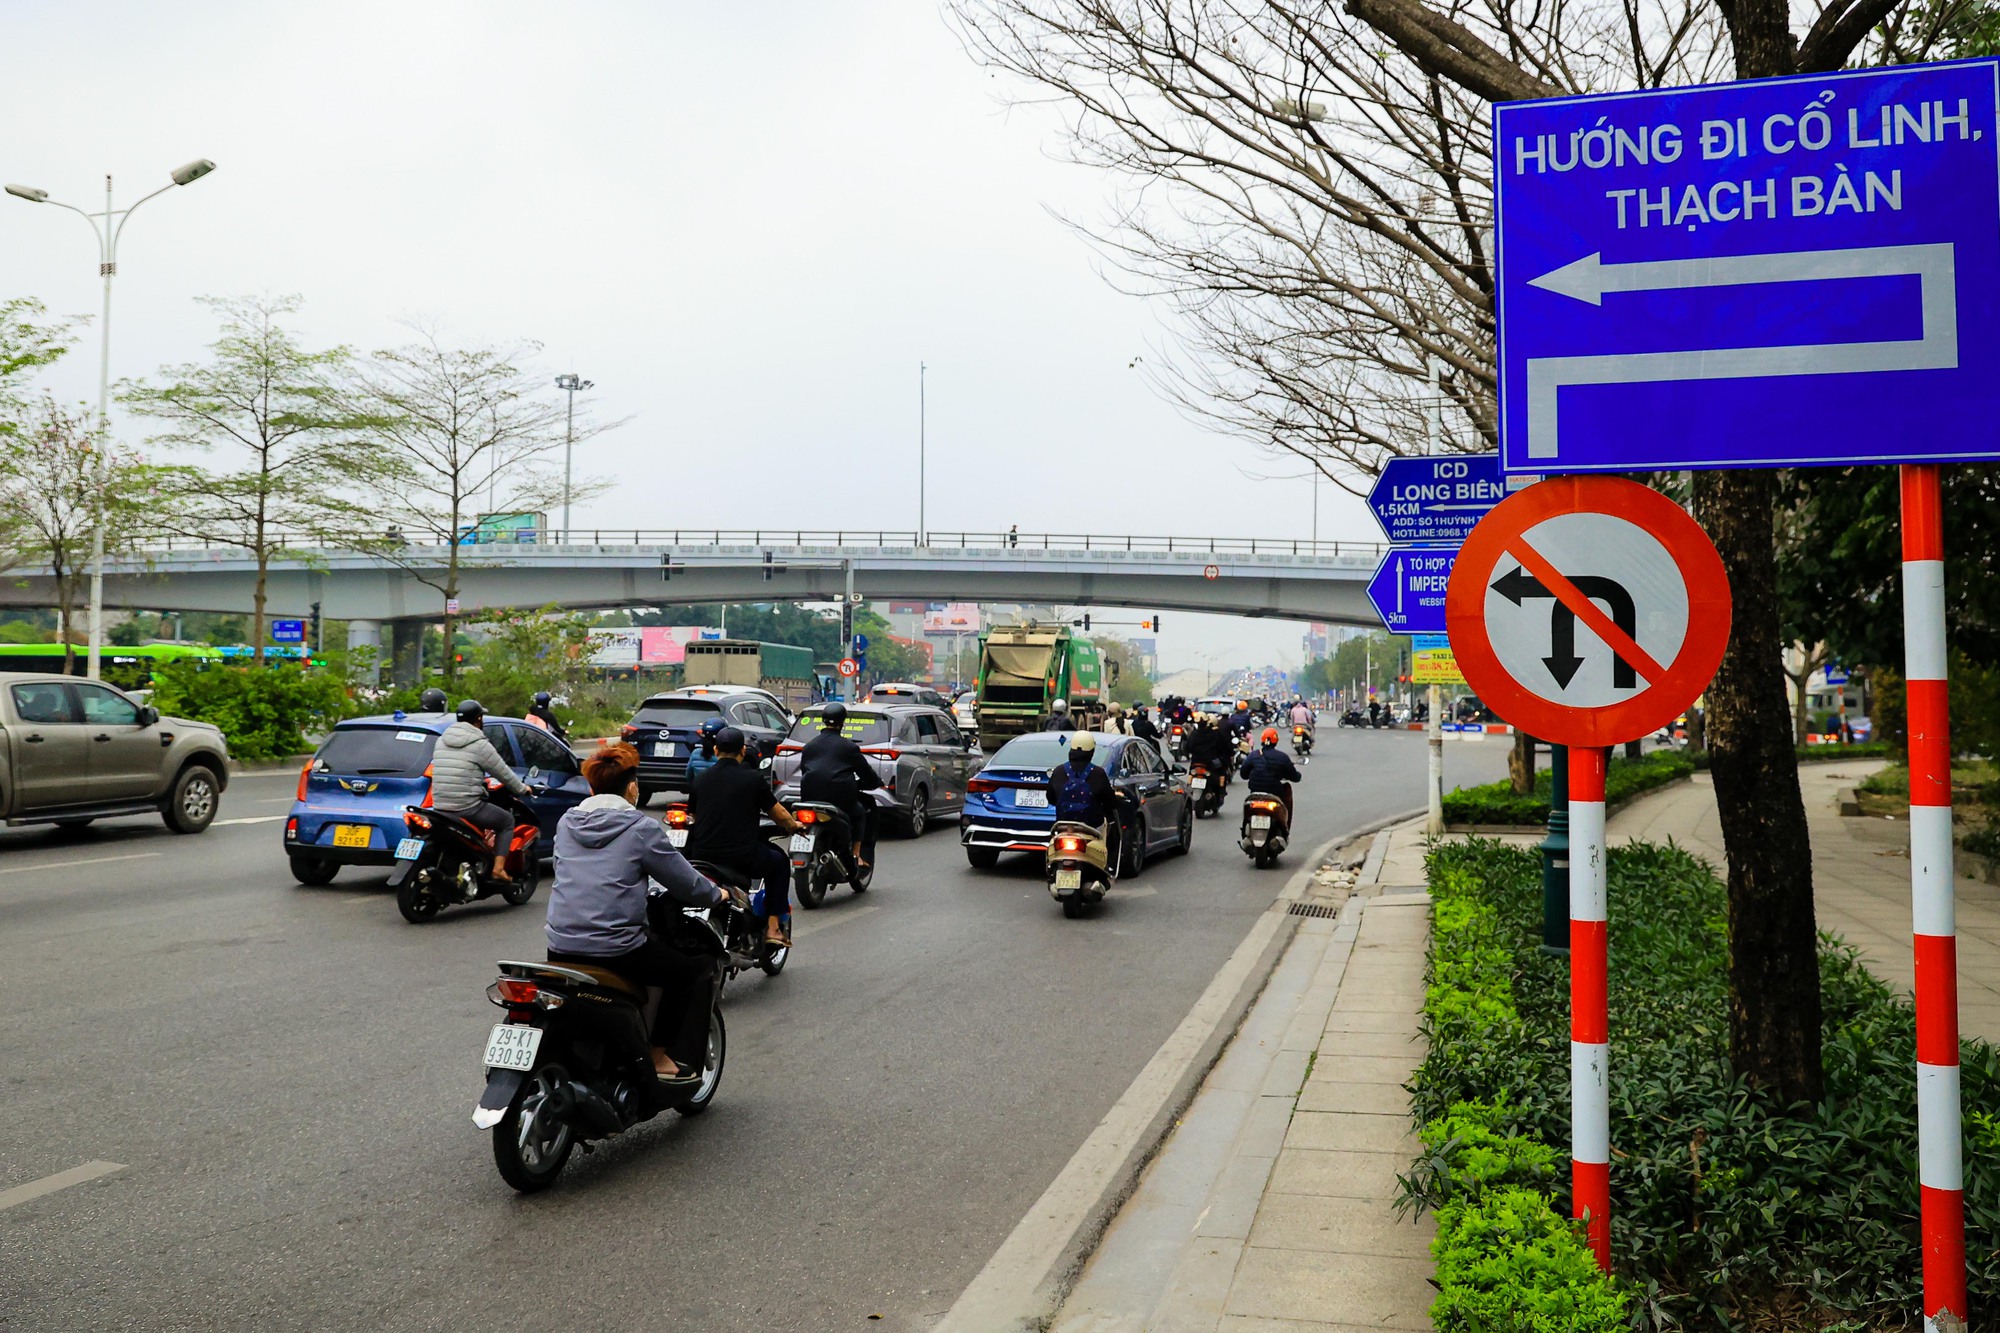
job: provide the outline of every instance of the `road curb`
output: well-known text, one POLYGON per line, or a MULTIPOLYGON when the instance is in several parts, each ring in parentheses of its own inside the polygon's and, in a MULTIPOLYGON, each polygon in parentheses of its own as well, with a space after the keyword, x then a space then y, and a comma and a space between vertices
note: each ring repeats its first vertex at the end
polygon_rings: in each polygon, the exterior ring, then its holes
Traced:
POLYGON ((1337 846, 1423 813, 1417 810, 1343 832, 1317 847, 1279 892, 1270 909, 1260 915, 1189 1012, 947 1312, 933 1333, 1043 1333, 1116 1215, 1137 1187, 1139 1177, 1192 1101, 1260 995, 1295 937, 1300 919, 1288 911, 1310 886, 1312 875, 1337 846))

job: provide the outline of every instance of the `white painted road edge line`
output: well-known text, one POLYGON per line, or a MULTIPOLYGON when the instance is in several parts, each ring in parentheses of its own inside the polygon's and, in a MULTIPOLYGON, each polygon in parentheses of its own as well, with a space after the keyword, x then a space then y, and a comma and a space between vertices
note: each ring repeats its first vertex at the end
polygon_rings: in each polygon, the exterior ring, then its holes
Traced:
POLYGON ((259 824, 278 821, 288 817, 283 814, 242 817, 214 820, 212 826, 242 825, 259 824))
POLYGON ((127 1169, 124 1164, 105 1161, 90 1161, 76 1167, 0 1192, 0 1211, 4 1211, 71 1187, 127 1169))
MULTIPOLYGON (((1060 1286, 1074 1240, 1103 1205, 1107 1194, 1131 1183, 1123 1168, 1219 1028, 1234 1010, 1247 982, 1318 866, 1336 845, 1373 829, 1347 831, 1317 848, 1255 923, 1184 1018, 946 1314, 932 1333, 987 1333, 1041 1329, 1065 1295, 1060 1286)), ((1403 822, 1413 816, 1407 812, 1374 827, 1403 822)))
POLYGON ((0 874, 24 873, 66 869, 77 866, 160 857, 164 854, 156 851, 75 859, 69 859, 26 866, 12 866, 0 869, 0 874))

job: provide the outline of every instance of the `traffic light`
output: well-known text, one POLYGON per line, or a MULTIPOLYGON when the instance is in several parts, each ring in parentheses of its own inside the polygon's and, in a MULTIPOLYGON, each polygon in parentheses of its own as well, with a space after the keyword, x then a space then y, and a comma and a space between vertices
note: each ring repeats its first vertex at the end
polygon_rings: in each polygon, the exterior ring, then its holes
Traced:
POLYGON ((1087 633, 1091 627, 1091 618, 1090 613, 1086 612, 1082 619, 1082 627, 1087 633))
POLYGON ((322 629, 321 602, 315 601, 311 605, 309 640, 312 649, 317 650, 322 644, 322 629))
POLYGON ((768 550, 763 553, 762 577, 765 582, 773 581, 775 577, 774 553, 768 550))

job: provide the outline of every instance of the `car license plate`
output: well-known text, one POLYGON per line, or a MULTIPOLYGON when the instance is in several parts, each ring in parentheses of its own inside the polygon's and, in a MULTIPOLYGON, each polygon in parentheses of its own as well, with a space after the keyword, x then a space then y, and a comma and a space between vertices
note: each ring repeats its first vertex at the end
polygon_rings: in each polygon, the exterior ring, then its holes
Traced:
POLYGON ((1249 826, 1253 829, 1270 829, 1272 822, 1271 817, 1267 815, 1252 815, 1249 826))
POLYGON ((798 834, 791 837, 790 844, 790 851, 794 853, 809 853, 813 850, 814 838, 808 834, 798 834))
POLYGON ((395 850, 395 858, 400 861, 414 860, 419 857, 425 844, 422 839, 411 837, 405 837, 399 841, 395 850))
POLYGON ((1206 789, 1207 783, 1207 779, 1198 777, 1190 779, 1190 786, 1192 790, 1201 791, 1206 789))
POLYGON ((1058 890, 1069 889, 1073 890, 1081 887, 1082 871, 1077 868, 1063 868, 1056 871, 1055 886, 1058 890))
POLYGON ((675 746, 668 742, 656 742, 652 748, 653 756, 659 758, 672 758, 675 754, 675 746))
POLYGON ((371 841, 371 827, 366 825, 339 824, 335 826, 333 837, 333 846, 345 848, 367 848, 371 841))
POLYGON ((685 847, 688 839, 688 830, 684 828, 669 828, 666 833, 671 846, 678 848, 685 847))
POLYGON ((1014 798, 1014 803, 1017 807, 1034 808, 1047 808, 1046 792, 1024 789, 1015 791, 1014 798))
POLYGON ((522 1071, 532 1070, 543 1033, 541 1029, 530 1025, 502 1023, 495 1025, 490 1034, 483 1061, 487 1066, 522 1071))

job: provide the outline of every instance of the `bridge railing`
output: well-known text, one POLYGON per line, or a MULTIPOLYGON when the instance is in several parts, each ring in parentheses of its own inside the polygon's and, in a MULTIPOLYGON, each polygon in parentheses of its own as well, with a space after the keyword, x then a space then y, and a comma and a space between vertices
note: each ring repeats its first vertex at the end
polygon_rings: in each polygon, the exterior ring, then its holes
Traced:
MULTIPOLYGON (((1382 543, 1337 540, 1205 537, 1087 533, 961 532, 932 531, 925 533, 879 529, 661 529, 596 527, 586 528, 465 533, 457 544, 471 547, 514 546, 796 546, 907 548, 926 550, 964 550, 1109 551, 1219 555, 1285 554, 1294 556, 1375 557, 1389 549, 1382 543)), ((376 554, 447 547, 436 534, 406 534, 390 527, 378 536, 334 544, 317 535, 289 534, 270 539, 297 550, 345 549, 376 554)), ((145 554, 246 549, 224 532, 205 537, 164 535, 139 544, 145 554)))

